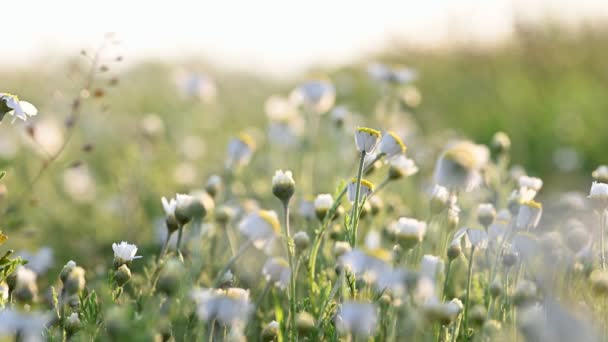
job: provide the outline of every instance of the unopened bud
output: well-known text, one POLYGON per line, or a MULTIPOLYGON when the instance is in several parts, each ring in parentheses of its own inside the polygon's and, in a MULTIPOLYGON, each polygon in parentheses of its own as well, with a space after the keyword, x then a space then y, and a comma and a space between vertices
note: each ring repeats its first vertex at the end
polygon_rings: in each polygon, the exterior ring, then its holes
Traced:
POLYGON ((114 277, 116 282, 119 287, 123 287, 131 278, 131 272, 127 265, 121 265, 115 273, 114 277))
POLYGON ((314 330, 315 326, 315 324, 314 317, 309 313, 305 312, 301 312, 297 314, 296 319, 296 326, 299 333, 305 335, 309 333, 314 330))
POLYGON ((303 231, 301 231, 296 233, 293 237, 296 248, 297 251, 300 252, 304 250, 308 247, 310 243, 310 239, 307 233, 303 231))

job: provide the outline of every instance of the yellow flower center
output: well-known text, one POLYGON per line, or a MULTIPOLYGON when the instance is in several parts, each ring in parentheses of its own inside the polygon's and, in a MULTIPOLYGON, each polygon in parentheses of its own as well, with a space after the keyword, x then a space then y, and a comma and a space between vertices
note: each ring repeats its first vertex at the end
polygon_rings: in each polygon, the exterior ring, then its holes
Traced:
POLYGON ((387 134, 390 135, 401 148, 403 154, 405 152, 407 148, 403 141, 398 137, 396 133, 392 131, 388 131, 387 134))
POLYGON ((461 142, 444 152, 444 158, 453 162, 459 165, 465 169, 473 169, 476 165, 476 161, 474 147, 471 143, 465 142, 461 142))
POLYGON ((374 136, 379 137, 381 136, 381 132, 377 130, 371 128, 363 127, 358 127, 357 130, 359 132, 363 132, 374 136))
POLYGON ((256 148, 256 144, 254 139, 248 134, 243 132, 240 132, 237 138, 245 144, 252 149, 254 149, 256 148))
MULTIPOLYGON (((361 185, 366 187, 371 191, 373 191, 374 187, 373 183, 367 180, 363 179, 361 179, 361 185)), ((351 181, 352 183, 356 183, 357 182, 357 178, 352 178, 351 181)))
POLYGON ((374 258, 379 259, 385 262, 387 262, 391 260, 391 253, 385 249, 377 248, 376 249, 364 250, 364 253, 369 256, 374 258))
POLYGON ((542 204, 533 200, 528 200, 530 201, 525 201, 520 204, 523 205, 533 208, 538 209, 542 209, 542 204))
POLYGON ((259 212, 258 210, 258 215, 265 221, 269 224, 270 224, 273 230, 278 234, 280 233, 280 224, 276 216, 273 212, 264 210, 260 210, 259 212))

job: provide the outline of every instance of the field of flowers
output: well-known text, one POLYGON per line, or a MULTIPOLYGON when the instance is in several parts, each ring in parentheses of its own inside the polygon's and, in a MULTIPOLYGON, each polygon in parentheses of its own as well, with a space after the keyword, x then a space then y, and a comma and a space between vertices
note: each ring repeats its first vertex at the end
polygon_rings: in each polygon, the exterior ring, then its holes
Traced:
POLYGON ((148 63, 126 66, 112 36, 63 65, 0 73, 0 341, 481 341, 604 341, 607 335, 608 277, 605 240, 608 223, 608 172, 606 123, 608 72, 605 66, 608 30, 592 29, 574 34, 555 28, 521 27, 513 41, 489 50, 463 45, 447 51, 421 51, 400 47, 376 61, 330 71, 314 71, 293 83, 238 73, 211 73, 197 61, 176 66, 148 63), (404 58, 416 68, 402 66, 404 58))

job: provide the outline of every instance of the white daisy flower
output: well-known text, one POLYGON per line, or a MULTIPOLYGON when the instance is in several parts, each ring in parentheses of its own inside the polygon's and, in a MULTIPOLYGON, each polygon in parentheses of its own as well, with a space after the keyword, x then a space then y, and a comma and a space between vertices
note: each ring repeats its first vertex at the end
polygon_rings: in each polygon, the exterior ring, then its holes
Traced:
MULTIPOLYGON (((361 179, 360 191, 359 202, 365 197, 367 197, 373 193, 374 187, 373 183, 365 179, 361 179)), ((351 203, 355 201, 356 194, 357 180, 356 178, 353 178, 347 186, 347 194, 348 198, 351 203)))
POLYGON ((136 256, 137 251, 138 249, 136 245, 132 244, 123 241, 118 244, 116 243, 112 243, 112 248, 114 252, 114 257, 116 262, 121 265, 128 263, 135 259, 141 258, 141 256, 136 256))
POLYGON ((440 303, 436 297, 432 297, 423 304, 422 308, 425 314, 430 320, 434 320, 439 321, 442 325, 447 325, 455 320, 462 311, 464 307, 461 301, 456 298, 449 302, 445 303, 440 303))
POLYGON ((478 221, 482 226, 487 227, 493 222, 497 214, 494 205, 490 203, 483 203, 478 205, 477 210, 477 217, 478 221))
POLYGON ((336 95, 336 90, 331 82, 323 80, 313 80, 305 82, 291 92, 290 99, 294 104, 299 105, 318 114, 322 114, 328 112, 334 104, 336 95))
POLYGON ((411 159, 408 158, 403 155, 399 155, 389 160, 389 177, 392 179, 397 179, 411 176, 417 173, 419 169, 415 162, 411 159))
POLYGON ((354 136, 357 149, 360 152, 364 152, 367 154, 373 152, 376 148, 380 140, 381 136, 381 132, 370 128, 364 127, 357 127, 354 136))
POLYGON ((378 318, 378 311, 376 306, 370 303, 352 302, 345 302, 341 304, 335 319, 337 329, 343 334, 352 334, 361 337, 366 337, 373 336, 376 329, 378 318))
POLYGON ((231 169, 241 167, 247 165, 250 161, 253 154, 255 150, 256 146, 255 142, 252 137, 245 133, 241 133, 237 138, 233 138, 229 143, 227 153, 226 168, 231 169))
POLYGON ((521 203, 516 220, 516 227, 519 229, 523 229, 527 230, 532 229, 537 227, 540 221, 542 214, 542 204, 531 200, 521 203))
POLYGON ((285 202, 289 200, 292 197, 295 190, 295 181, 293 178, 292 172, 288 170, 286 171, 281 170, 277 170, 274 175, 272 179, 272 190, 274 195, 281 200, 285 202))
POLYGON ((531 189, 537 192, 542 188, 543 184, 543 183, 542 179, 535 177, 531 177, 526 175, 522 175, 518 180, 518 184, 520 188, 524 188, 531 189))
POLYGON ((314 203, 314 208, 316 216, 321 220, 324 219, 327 213, 332 207, 334 203, 333 197, 329 194, 320 194, 315 198, 314 203))
POLYGON ((593 182, 590 191, 588 198, 597 203, 605 205, 608 204, 608 184, 599 182, 593 182))
POLYGON ((177 207, 177 203, 176 199, 172 198, 169 200, 166 199, 168 198, 162 197, 161 200, 162 205, 165 213, 167 217, 171 217, 175 216, 175 211, 177 207))
POLYGON ((274 247, 276 241, 280 235, 280 225, 277 214, 273 211, 258 210, 245 216, 239 224, 239 231, 258 249, 270 253, 274 247))
POLYGON ((431 210, 435 213, 439 213, 447 207, 450 196, 449 190, 445 187, 437 184, 436 183, 431 191, 431 198, 430 202, 431 210))
POLYGON ((596 169, 592 172, 592 176, 596 181, 604 183, 608 183, 608 166, 606 165, 601 165, 596 169))
POLYGON ((291 270, 287 261, 282 258, 275 257, 267 260, 263 267, 262 272, 266 280, 273 285, 281 289, 285 289, 289 285, 291 274, 291 270))
POLYGON ((7 93, 0 93, 0 122, 6 114, 13 116, 13 123, 18 119, 25 121, 30 117, 38 114, 38 111, 35 106, 28 102, 24 101, 20 101, 18 97, 14 95, 7 93))
POLYGON ((461 228, 456 232, 454 236, 453 241, 457 241, 463 238, 468 249, 468 247, 472 246, 478 249, 483 249, 487 248, 488 240, 488 235, 485 230, 480 229, 468 228, 461 228))
POLYGON ((463 141, 451 145, 444 151, 438 160, 436 165, 434 177, 436 183, 449 189, 454 190, 459 190, 470 191, 481 183, 482 179, 480 172, 484 169, 489 159, 489 151, 486 146, 474 144, 467 141, 463 141))
POLYGON ((395 240, 409 248, 418 243, 422 241, 426 232, 427 226, 426 222, 421 221, 411 218, 401 217, 396 221, 390 224, 388 228, 390 234, 395 240))
POLYGON ((389 159, 395 157, 395 156, 404 154, 406 150, 406 146, 398 135, 395 132, 389 131, 383 134, 380 142, 378 148, 379 153, 383 154, 389 159))

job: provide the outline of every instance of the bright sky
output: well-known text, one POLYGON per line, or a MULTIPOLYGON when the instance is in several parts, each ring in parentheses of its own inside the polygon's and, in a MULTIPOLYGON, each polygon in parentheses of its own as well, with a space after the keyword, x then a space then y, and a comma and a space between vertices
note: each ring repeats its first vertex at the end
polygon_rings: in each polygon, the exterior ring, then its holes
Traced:
POLYGON ((608 7, 605 0, 394 0, 313 0, 299 1, 277 0, 191 0, 154 1, 124 0, 38 0, 12 1, 1 21, 5 32, 0 64, 14 64, 24 66, 49 54, 56 57, 77 54, 81 48, 94 46, 106 32, 115 32, 121 41, 121 53, 130 61, 145 58, 176 58, 192 55, 201 56, 220 66, 242 69, 252 68, 276 73, 296 71, 316 63, 342 63, 359 55, 375 51, 389 44, 392 38, 399 37, 415 42, 433 44, 463 35, 485 40, 503 36, 509 33, 513 14, 526 17, 558 16, 574 22, 587 17, 608 17, 608 7))

